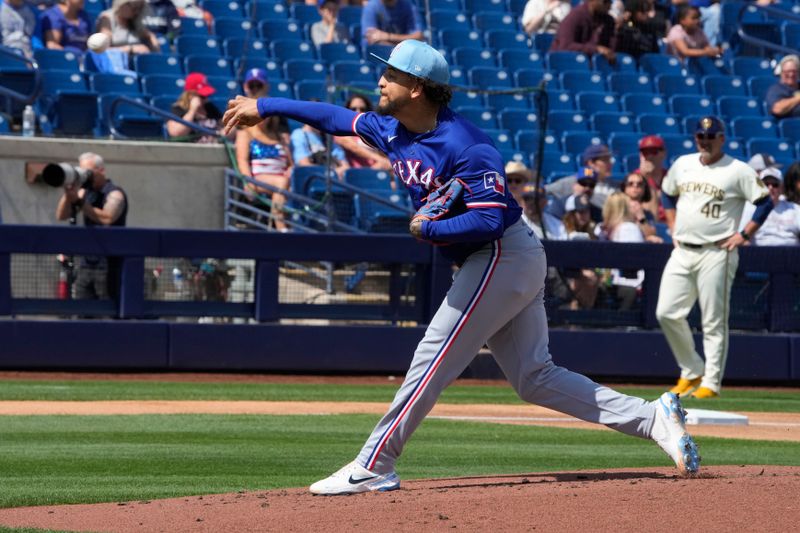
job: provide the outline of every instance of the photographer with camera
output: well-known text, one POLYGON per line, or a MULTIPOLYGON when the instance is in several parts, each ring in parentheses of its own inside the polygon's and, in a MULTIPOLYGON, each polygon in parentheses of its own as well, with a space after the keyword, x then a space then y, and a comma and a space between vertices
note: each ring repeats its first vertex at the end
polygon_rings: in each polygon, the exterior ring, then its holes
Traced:
MULTIPOLYGON (((103 158, 95 153, 88 152, 80 155, 78 168, 67 163, 51 164, 45 167, 42 176, 44 181, 52 186, 62 186, 64 190, 56 210, 56 219, 61 220, 69 220, 73 225, 79 212, 83 214, 85 226, 125 226, 128 208, 127 196, 123 190, 106 177, 103 158)), ((74 298, 79 299, 116 299, 119 292, 120 259, 114 257, 84 256, 80 262, 74 286, 74 298)))

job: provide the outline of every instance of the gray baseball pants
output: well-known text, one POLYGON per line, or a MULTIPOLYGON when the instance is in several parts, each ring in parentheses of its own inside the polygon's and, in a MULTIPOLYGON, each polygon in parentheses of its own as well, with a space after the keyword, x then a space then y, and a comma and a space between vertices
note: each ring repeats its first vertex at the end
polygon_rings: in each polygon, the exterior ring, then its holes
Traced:
POLYGON ((377 473, 392 472, 406 442, 434 405, 442 391, 459 376, 482 347, 487 344, 506 377, 524 401, 550 408, 583 420, 602 424, 627 434, 645 438, 650 437, 655 415, 654 405, 639 398, 624 395, 595 383, 584 376, 554 365, 548 350, 548 330, 543 298, 547 266, 544 249, 534 234, 520 221, 507 229, 503 237, 472 254, 454 276, 452 285, 416 350, 408 372, 388 411, 376 426, 357 458, 358 463, 377 473))

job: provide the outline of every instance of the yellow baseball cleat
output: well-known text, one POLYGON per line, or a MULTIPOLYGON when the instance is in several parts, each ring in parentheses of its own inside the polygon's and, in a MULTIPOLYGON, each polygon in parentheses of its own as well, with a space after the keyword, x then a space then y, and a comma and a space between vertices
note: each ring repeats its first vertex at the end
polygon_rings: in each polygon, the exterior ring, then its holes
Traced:
POLYGON ((690 380, 684 378, 680 378, 677 383, 669 392, 674 394, 683 395, 687 394, 690 391, 695 388, 701 383, 702 379, 701 376, 690 380))
POLYGON ((691 394, 691 398, 702 399, 708 399, 718 397, 719 395, 718 393, 706 387, 700 387, 691 394))

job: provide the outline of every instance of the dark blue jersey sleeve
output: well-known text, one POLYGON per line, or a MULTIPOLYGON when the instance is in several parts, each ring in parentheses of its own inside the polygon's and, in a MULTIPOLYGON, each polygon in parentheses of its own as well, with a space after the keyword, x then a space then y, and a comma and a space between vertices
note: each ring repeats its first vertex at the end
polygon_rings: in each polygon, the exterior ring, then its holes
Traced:
POLYGON ((359 114, 354 120, 353 131, 362 138, 364 142, 382 152, 387 153, 389 138, 393 135, 398 121, 388 119, 373 112, 359 114))
POLYGON ((349 135, 354 135, 354 123, 359 114, 343 107, 325 103, 293 100, 275 97, 267 97, 257 99, 257 106, 260 116, 265 118, 272 115, 284 116, 304 123, 329 134, 342 136, 349 135))

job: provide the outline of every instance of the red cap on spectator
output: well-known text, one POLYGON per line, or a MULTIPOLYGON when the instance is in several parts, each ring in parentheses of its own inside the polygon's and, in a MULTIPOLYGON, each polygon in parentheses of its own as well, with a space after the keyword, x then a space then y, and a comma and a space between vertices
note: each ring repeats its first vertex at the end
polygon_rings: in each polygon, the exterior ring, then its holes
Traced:
POLYGON ((200 96, 206 97, 210 96, 216 92, 215 88, 209 84, 207 78, 203 73, 193 72, 186 76, 185 81, 184 90, 196 92, 200 96))
POLYGON ((643 137, 638 144, 639 150, 650 148, 663 149, 665 148, 664 140, 660 136, 656 135, 651 135, 643 137))

